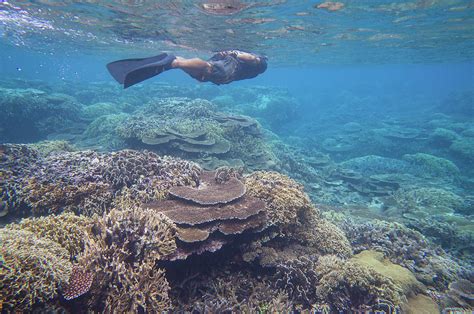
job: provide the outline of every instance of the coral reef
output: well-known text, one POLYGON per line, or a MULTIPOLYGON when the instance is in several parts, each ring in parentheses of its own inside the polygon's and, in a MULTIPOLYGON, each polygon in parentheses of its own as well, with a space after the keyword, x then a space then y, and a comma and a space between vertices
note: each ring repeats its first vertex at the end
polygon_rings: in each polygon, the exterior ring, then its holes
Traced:
POLYGON ((245 232, 258 232, 266 228, 265 202, 250 196, 245 196, 245 186, 240 180, 233 176, 231 170, 211 172, 203 172, 199 178, 199 183, 197 188, 182 186, 172 188, 169 193, 179 200, 166 200, 145 204, 144 206, 164 214, 172 221, 178 225, 177 237, 180 241, 176 253, 170 257, 171 260, 184 259, 193 254, 200 254, 207 251, 214 252, 222 248, 224 244, 234 241, 237 236, 245 232), (223 171, 228 175, 222 175, 223 171))
POLYGON ((451 161, 446 159, 423 153, 418 153, 409 155, 409 154, 403 156, 403 159, 409 162, 410 164, 419 168, 420 173, 423 173, 425 176, 429 176, 454 180, 460 175, 460 171, 458 167, 451 161))
POLYGON ((156 267, 156 261, 161 259, 173 253, 176 249, 175 237, 176 229, 173 223, 165 216, 152 210, 132 206, 128 208, 115 209, 99 220, 93 228, 94 232, 88 237, 85 251, 79 259, 79 264, 88 273, 94 274, 94 284, 90 292, 89 305, 96 310, 119 311, 133 311, 153 309, 159 311, 168 309, 170 305, 168 294, 169 286, 162 270, 156 267))
POLYGON ((113 198, 126 187, 131 197, 143 202, 164 197, 167 193, 167 189, 173 185, 193 183, 200 172, 199 167, 194 163, 169 157, 162 157, 150 152, 125 150, 106 154, 89 151, 71 152, 59 152, 42 157, 37 150, 26 145, 8 145, 3 146, 0 168, 8 180, 2 180, 0 194, 7 211, 14 209, 17 213, 30 212, 37 214, 59 213, 65 211, 71 211, 91 216, 95 213, 101 215, 111 207, 113 198))
POLYGON ((0 278, 2 294, 2 304, 5 310, 9 310, 24 311, 31 310, 34 305, 38 303, 44 303, 58 296, 58 288, 67 281, 72 268, 68 251, 55 242, 46 238, 42 238, 38 237, 32 232, 24 230, 13 230, 2 228, 0 231, 0 246, 2 254, 2 258, 0 268, 0 278))
POLYGON ((128 118, 117 129, 119 135, 134 147, 145 147, 158 152, 195 160, 205 157, 212 156, 224 160, 228 159, 241 158, 250 169, 258 168, 265 169, 275 164, 275 157, 270 154, 269 149, 262 140, 262 133, 256 121, 248 117, 229 115, 221 113, 215 113, 216 109, 214 105, 208 101, 202 99, 176 98, 177 97, 158 100, 151 102, 138 110, 128 118))
POLYGON ((287 177, 276 172, 269 172, 257 171, 245 177, 245 184, 247 188, 247 193, 252 196, 262 199, 266 204, 268 208, 267 210, 268 222, 271 225, 281 226, 285 229, 292 225, 296 225, 300 214, 305 211, 309 211, 313 208, 308 196, 305 194, 301 185, 287 177))
POLYGON ((18 223, 10 224, 5 227, 5 231, 11 230, 26 231, 34 233, 36 236, 53 241, 59 244, 69 252, 72 259, 84 250, 86 236, 88 231, 94 223, 96 219, 83 216, 77 216, 71 213, 64 213, 59 215, 51 215, 46 217, 34 218, 27 218, 23 219, 18 223))
POLYGON ((21 89, 0 88, 0 125, 2 125, 0 133, 0 139, 4 142, 29 142, 46 138, 50 134, 70 130, 76 125, 83 127, 80 123, 79 114, 79 105, 73 97, 64 94, 50 93, 40 90, 31 88, 21 89))
POLYGON ((458 260, 453 257, 448 255, 440 248, 431 243, 420 233, 414 230, 408 228, 398 223, 392 223, 379 220, 374 220, 367 222, 357 222, 352 219, 346 218, 336 224, 343 230, 350 241, 355 253, 367 250, 375 250, 383 253, 389 260, 406 268, 413 272, 416 278, 424 284, 435 287, 439 289, 445 289, 448 284, 460 276, 464 276, 467 272, 466 267, 458 260))

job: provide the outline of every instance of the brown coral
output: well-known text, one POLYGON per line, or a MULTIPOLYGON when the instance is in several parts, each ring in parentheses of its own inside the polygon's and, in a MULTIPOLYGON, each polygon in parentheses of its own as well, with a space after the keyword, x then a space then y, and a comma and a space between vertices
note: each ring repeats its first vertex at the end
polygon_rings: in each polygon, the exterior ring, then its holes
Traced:
POLYGON ((58 287, 67 282, 72 266, 69 260, 69 255, 68 251, 55 242, 45 238, 39 238, 34 233, 24 230, 11 230, 4 228, 0 230, 0 247, 3 259, 0 269, 0 277, 2 296, 2 300, 4 308, 19 311, 30 310, 35 303, 40 302, 45 302, 58 296, 58 287))
POLYGON ((275 172, 270 172, 258 171, 251 174, 245 178, 245 184, 249 195, 256 197, 264 201, 267 206, 267 213, 270 225, 275 225, 283 227, 287 227, 291 225, 297 224, 299 215, 311 210, 313 208, 308 196, 304 192, 302 186, 286 176, 275 172))
POLYGON ((203 205, 212 205, 229 203, 242 197, 246 192, 245 185, 239 180, 233 177, 226 181, 219 182, 216 178, 216 171, 203 171, 199 178, 199 185, 195 188, 184 186, 179 186, 171 187, 169 191, 170 194, 178 198, 186 200, 203 205))
POLYGON ((83 216, 78 216, 71 213, 64 213, 59 215, 52 215, 45 217, 23 219, 17 224, 10 224, 5 227, 8 230, 22 230, 29 231, 40 237, 46 238, 58 243, 69 252, 71 257, 74 257, 78 254, 83 251, 85 238, 88 231, 94 223, 96 219, 83 216))
POLYGON ((88 272, 95 274, 95 280, 90 293, 91 297, 89 301, 93 309, 100 310, 121 311, 141 308, 146 309, 155 306, 154 310, 159 311, 168 309, 167 283, 161 271, 155 268, 155 262, 171 254, 176 250, 175 237, 176 230, 174 224, 165 216, 150 209, 135 207, 120 210, 115 209, 98 221, 93 229, 94 233, 89 236, 85 252, 79 260, 79 264, 88 272))
POLYGON ((378 299, 387 300, 396 305, 401 303, 403 296, 403 292, 401 287, 389 277, 383 275, 365 264, 361 263, 356 259, 350 259, 346 261, 332 255, 327 255, 319 258, 315 269, 318 276, 318 285, 316 289, 318 298, 323 302, 329 302, 339 310, 355 308, 358 308, 364 305, 376 305, 378 299))
POLYGON ((238 219, 246 219, 264 210, 264 202, 253 197, 246 196, 237 202, 219 206, 218 205, 210 206, 206 206, 198 205, 177 200, 166 200, 145 204, 144 207, 147 207, 163 213, 175 223, 180 224, 195 225, 219 220, 238 219))

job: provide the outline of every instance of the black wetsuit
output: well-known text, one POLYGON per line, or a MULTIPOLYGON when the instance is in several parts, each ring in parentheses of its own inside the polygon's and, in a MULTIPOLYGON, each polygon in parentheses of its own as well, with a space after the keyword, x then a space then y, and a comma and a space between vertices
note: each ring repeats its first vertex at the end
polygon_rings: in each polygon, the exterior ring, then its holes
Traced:
POLYGON ((243 52, 237 50, 219 51, 208 60, 208 61, 212 67, 210 73, 206 74, 202 77, 196 78, 200 81, 205 82, 209 81, 218 85, 227 84, 233 81, 248 79, 253 78, 262 73, 267 69, 266 57, 252 53, 247 53, 256 57, 256 60, 243 60, 238 58, 238 54, 243 52))

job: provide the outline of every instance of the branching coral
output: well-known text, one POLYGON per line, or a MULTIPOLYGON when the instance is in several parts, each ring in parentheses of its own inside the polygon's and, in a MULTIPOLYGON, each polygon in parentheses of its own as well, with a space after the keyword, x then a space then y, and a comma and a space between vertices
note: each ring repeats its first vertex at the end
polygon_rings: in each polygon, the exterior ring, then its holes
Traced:
POLYGON ((282 227, 287 227, 298 223, 298 217, 306 212, 311 210, 312 206, 308 196, 304 192, 302 186, 285 176, 276 172, 269 172, 257 171, 246 177, 245 182, 248 194, 263 200, 267 206, 267 213, 270 225, 274 225, 282 227))
POLYGON ((194 163, 169 157, 162 157, 150 152, 144 151, 140 152, 128 150, 106 154, 89 151, 73 152, 58 152, 44 157, 36 150, 24 145, 4 145, 2 151, 2 157, 0 161, 0 172, 5 175, 5 180, 0 181, 0 195, 7 211, 19 210, 32 211, 37 214, 54 213, 59 213, 63 211, 70 211, 91 216, 95 213, 101 215, 111 208, 112 198, 118 194, 127 195, 142 202, 165 197, 167 193, 168 188, 174 185, 183 185, 195 183, 200 172, 200 168, 194 163), (122 191, 125 187, 129 189, 122 191))
POLYGON ((326 220, 314 217, 312 217, 305 221, 305 227, 297 229, 295 238, 299 239, 299 241, 317 249, 320 254, 332 254, 341 257, 349 257, 352 253, 352 249, 348 240, 342 230, 332 223, 326 220))
POLYGON ((168 296, 168 292, 170 288, 165 276, 164 270, 156 267, 154 260, 147 260, 137 265, 132 265, 124 261, 119 262, 115 266, 115 278, 107 297, 105 311, 111 313, 115 312, 124 313, 144 311, 147 313, 162 311, 170 309, 171 302, 168 296))
POLYGON ((360 223, 358 223, 350 219, 345 219, 337 224, 345 233, 356 253, 368 249, 383 252, 385 256, 395 263, 402 265, 414 273, 417 279, 426 284, 435 286, 441 289, 445 289, 447 285, 465 271, 464 267, 455 259, 444 252, 438 247, 434 246, 420 233, 397 223, 393 223, 376 220, 360 223))
POLYGON ((48 239, 59 244, 68 251, 71 257, 77 256, 84 248, 84 242, 88 231, 94 223, 95 219, 83 216, 77 216, 71 213, 66 213, 59 215, 51 215, 46 217, 22 219, 18 224, 10 224, 5 227, 5 230, 22 230, 34 233, 36 236, 48 239))
POLYGON ((319 257, 315 270, 319 277, 316 290, 318 298, 323 302, 328 302, 339 310, 345 310, 353 308, 358 308, 363 305, 372 305, 376 304, 378 299, 382 299, 387 300, 394 304, 400 304, 403 296, 401 288, 391 279, 382 275, 371 268, 364 265, 352 259, 345 261, 331 255, 319 257))
POLYGON ((150 210, 137 207, 132 207, 127 209, 119 210, 115 209, 98 221, 94 228, 94 234, 88 238, 86 249, 78 262, 87 272, 95 274, 95 283, 92 288, 90 302, 92 307, 99 310, 105 307, 111 311, 129 309, 135 309, 141 307, 145 310, 155 306, 154 310, 159 311, 168 309, 167 283, 162 271, 155 267, 155 262, 165 256, 173 253, 176 249, 175 238, 176 229, 173 223, 163 215, 150 210), (138 302, 131 304, 119 299, 126 296, 129 301, 138 302))
POLYGON ((46 238, 39 238, 34 233, 24 230, 12 230, 4 228, 0 230, 0 247, 3 259, 0 265, 0 286, 2 293, 2 299, 3 305, 6 309, 19 311, 30 310, 35 303, 40 302, 45 302, 58 296, 58 287, 67 282, 72 266, 69 260, 69 254, 67 250, 62 247, 57 243, 46 238))

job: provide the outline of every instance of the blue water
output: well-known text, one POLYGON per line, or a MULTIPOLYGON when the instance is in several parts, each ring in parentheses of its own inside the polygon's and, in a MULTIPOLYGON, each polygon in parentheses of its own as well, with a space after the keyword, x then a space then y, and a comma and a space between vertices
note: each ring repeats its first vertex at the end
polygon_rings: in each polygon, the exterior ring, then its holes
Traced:
MULTIPOLYGON (((449 307, 472 310, 472 300, 458 292, 463 289, 473 294, 474 225, 474 4, 468 0, 342 1, 343 7, 333 11, 317 7, 323 1, 249 1, 227 0, 191 1, 133 1, 67 2, 44 0, 40 1, 0 1, 0 221, 2 240, 6 232, 5 225, 19 222, 28 217, 73 212, 80 215, 107 214, 116 204, 111 201, 100 208, 85 209, 98 190, 49 196, 51 185, 65 192, 70 182, 83 183, 81 175, 96 163, 88 149, 108 157, 111 152, 127 154, 124 150, 148 151, 192 161, 209 171, 221 166, 236 167, 248 176, 257 171, 276 171, 297 181, 324 218, 335 224, 348 239, 354 254, 371 248, 384 253, 387 259, 410 270, 424 286, 418 293, 434 300, 439 310, 449 307), (198 82, 180 70, 168 71, 125 90, 114 81, 104 65, 118 59, 147 57, 166 52, 185 57, 209 58, 216 50, 236 48, 268 55, 268 71, 252 79, 219 86, 198 82), (198 150, 186 150, 178 138, 162 144, 149 144, 171 129, 190 136, 205 125, 216 132, 206 136, 198 150), (244 115, 251 124, 225 130, 208 111, 226 116, 244 115), (224 153, 213 151, 214 141, 230 145, 224 153), (206 7, 224 3, 230 11, 214 12, 206 7), (177 100, 171 97, 187 97, 180 108, 165 107, 177 100), (81 163, 73 158, 87 161, 80 171, 67 168, 81 163), (32 187, 38 182, 47 186, 37 191, 32 187), (189 104, 199 104, 200 110, 193 111, 189 104)), ((293 308, 342 310, 337 300, 348 300, 343 306, 380 308, 381 301, 348 295, 349 287, 326 297, 314 288, 323 282, 314 272, 326 251, 281 235, 254 246, 276 251, 273 262, 263 265, 257 258, 248 263, 234 251, 239 245, 218 252, 223 264, 217 266, 211 253, 181 261, 159 261, 157 265, 165 269, 171 286, 168 290, 173 309, 224 311, 246 309, 220 291, 204 288, 214 283, 249 281, 257 287, 262 275, 273 291, 282 291, 293 308), (303 284, 291 267, 299 267, 312 288, 303 284), (309 288, 303 302, 292 287, 309 288), (191 282, 189 292, 179 282, 191 282), (282 278, 291 284, 281 287, 282 278), (183 268, 197 271, 184 274, 183 268)), ((105 299, 95 300, 94 290, 70 304, 64 300, 64 287, 58 287, 49 299, 34 301, 40 311, 53 304, 72 312, 75 306, 103 311, 105 299)), ((127 189, 95 174, 84 181, 103 184, 115 198, 127 189)), ((143 187, 150 183, 135 174, 126 188, 143 187)), ((262 291, 259 309, 270 309, 270 301, 262 291)), ((30 309, 29 305, 5 302, 7 309, 30 309)), ((248 289, 240 287, 234 293, 249 299, 248 289)), ((71 255, 71 264, 81 258, 71 255)), ((0 254, 0 271, 4 259, 0 254)))

